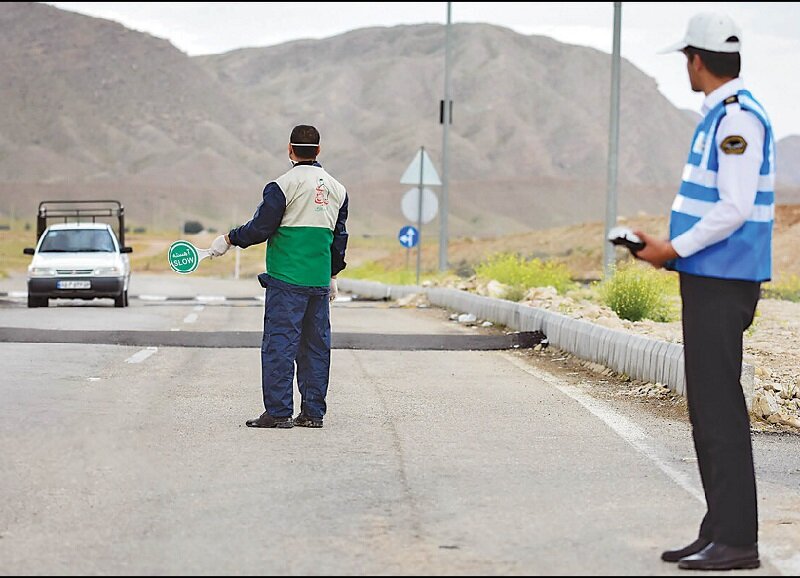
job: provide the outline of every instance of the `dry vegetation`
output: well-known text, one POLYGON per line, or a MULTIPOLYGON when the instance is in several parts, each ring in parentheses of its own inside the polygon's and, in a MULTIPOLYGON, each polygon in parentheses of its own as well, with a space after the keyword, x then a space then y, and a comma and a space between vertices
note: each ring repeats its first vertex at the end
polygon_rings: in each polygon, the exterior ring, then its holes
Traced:
MULTIPOLYGON (((552 259, 567 266, 575 279, 597 279, 601 277, 604 227, 601 221, 535 231, 529 233, 488 238, 466 237, 451 240, 449 253, 452 269, 458 273, 470 275, 476 265, 492 255, 500 253, 517 253, 529 258, 552 259)), ((358 272, 359 268, 393 271, 414 270, 417 252, 403 250, 392 236, 352 236, 349 243, 348 258, 349 272, 358 272)), ((196 235, 181 235, 176 232, 150 231, 144 233, 127 233, 127 243, 133 247, 132 264, 134 271, 151 272, 168 272, 167 251, 172 242, 182 237, 199 247, 208 247, 217 233, 203 233, 196 235)), ((774 244, 774 268, 776 281, 800 274, 800 259, 796 258, 795 249, 800 243, 800 205, 785 205, 777 208, 774 244)), ((35 233, 31 230, 26 231, 22 222, 13 222, 10 230, 0 230, 0 275, 23 272, 31 258, 22 254, 23 247, 33 246, 35 233)), ((264 270, 264 245, 241 251, 241 276, 254 275, 264 270)), ((667 235, 667 217, 638 216, 620 220, 624 225, 658 234, 667 235)), ((196 274, 217 277, 232 276, 234 263, 231 256, 202 264, 196 274)), ((429 235, 422 254, 423 270, 432 273, 438 269, 438 240, 429 235)), ((619 257, 626 257, 624 250, 620 250, 619 257)))
MULTIPOLYGON (((451 264, 455 269, 467 271, 489 256, 498 253, 517 253, 530 258, 554 259, 566 265, 576 279, 599 279, 602 275, 602 263, 604 239, 604 225, 601 221, 534 231, 529 233, 487 238, 468 237, 452 240, 449 252, 451 264)), ((800 205, 783 205, 777 207, 774 237, 774 274, 776 282, 794 275, 800 275, 800 261, 795 252, 800 242, 800 205)), ((367 260, 372 261, 388 270, 405 268, 406 252, 395 241, 390 244, 385 243, 380 247, 374 245, 368 252, 354 251, 353 261, 356 266, 367 260)), ((640 216, 619 219, 621 224, 665 237, 668 233, 668 217, 640 216)), ((423 251, 423 269, 434 271, 438 266, 438 252, 435 239, 423 251)), ((619 249, 618 257, 627 258, 626 251, 619 249)))

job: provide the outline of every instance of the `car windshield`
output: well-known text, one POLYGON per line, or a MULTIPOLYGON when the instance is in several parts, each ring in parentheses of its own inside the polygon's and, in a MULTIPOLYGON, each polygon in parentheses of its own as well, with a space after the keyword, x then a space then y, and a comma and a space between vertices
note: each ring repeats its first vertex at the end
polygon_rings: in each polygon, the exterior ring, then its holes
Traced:
POLYGON ((53 230, 49 231, 42 242, 39 252, 115 252, 115 246, 109 230, 99 229, 66 229, 64 230, 53 230))

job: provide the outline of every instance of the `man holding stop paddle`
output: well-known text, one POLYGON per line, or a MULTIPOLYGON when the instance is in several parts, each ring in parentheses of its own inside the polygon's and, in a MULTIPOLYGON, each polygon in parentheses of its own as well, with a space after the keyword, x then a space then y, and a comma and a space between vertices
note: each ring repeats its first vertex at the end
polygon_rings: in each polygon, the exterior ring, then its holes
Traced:
POLYGON ((231 246, 246 247, 267 241, 266 272, 259 275, 259 281, 266 291, 262 358, 262 386, 265 411, 262 415, 246 422, 247 427, 268 428, 290 428, 294 426, 321 428, 326 410, 326 397, 329 380, 331 338, 329 313, 330 303, 337 295, 336 276, 346 265, 348 197, 344 186, 327 173, 316 160, 320 150, 320 134, 314 126, 298 125, 291 132, 288 153, 293 166, 289 171, 266 185, 261 203, 250 221, 215 239, 208 250, 213 258, 224 255, 231 246), (297 379, 302 402, 299 415, 293 419, 293 385, 295 362, 297 367, 297 379))

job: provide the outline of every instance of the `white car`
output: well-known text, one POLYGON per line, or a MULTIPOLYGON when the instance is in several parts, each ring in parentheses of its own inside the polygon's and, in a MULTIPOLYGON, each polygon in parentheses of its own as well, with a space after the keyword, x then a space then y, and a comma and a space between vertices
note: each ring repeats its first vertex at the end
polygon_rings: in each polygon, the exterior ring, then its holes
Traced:
POLYGON ((128 303, 128 291, 130 276, 130 261, 127 253, 131 253, 131 248, 121 246, 111 226, 103 223, 65 223, 50 225, 40 237, 35 249, 25 249, 25 253, 34 255, 28 270, 28 307, 47 307, 51 298, 76 298, 81 299, 112 298, 116 307, 126 307, 128 303))

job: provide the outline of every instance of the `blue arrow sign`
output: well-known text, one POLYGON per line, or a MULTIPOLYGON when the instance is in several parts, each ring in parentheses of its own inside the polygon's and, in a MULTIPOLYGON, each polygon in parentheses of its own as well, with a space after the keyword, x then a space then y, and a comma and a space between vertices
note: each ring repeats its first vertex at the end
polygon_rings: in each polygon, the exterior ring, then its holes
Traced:
POLYGON ((408 249, 415 247, 419 241, 419 232, 415 227, 411 226, 404 226, 400 231, 398 235, 398 239, 401 245, 408 249))

